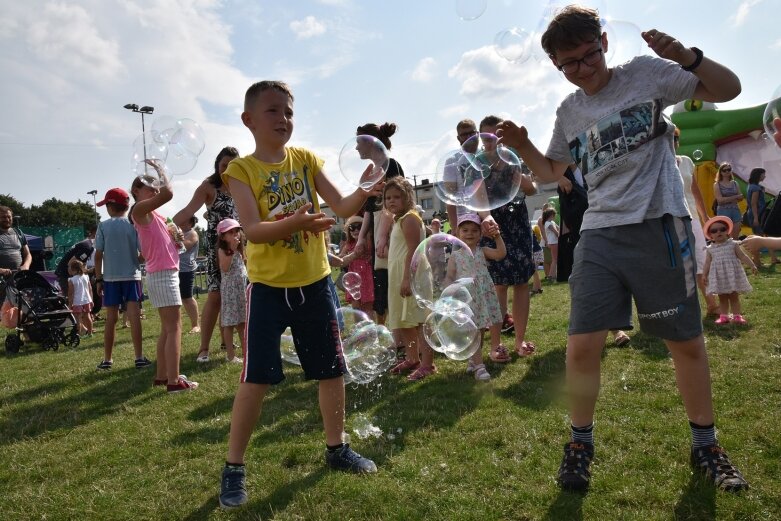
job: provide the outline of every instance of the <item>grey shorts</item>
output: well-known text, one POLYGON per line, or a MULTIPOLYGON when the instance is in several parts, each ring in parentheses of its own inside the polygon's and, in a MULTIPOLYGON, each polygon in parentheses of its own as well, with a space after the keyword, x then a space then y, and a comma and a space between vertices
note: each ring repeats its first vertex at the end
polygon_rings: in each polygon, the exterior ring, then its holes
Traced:
POLYGON ((178 284, 178 270, 164 270, 152 273, 147 273, 146 282, 147 289, 151 303, 156 308, 176 306, 181 306, 182 302, 178 284))
POLYGON ((575 250, 573 271, 569 279, 571 303, 569 334, 580 334, 612 329, 632 329, 632 299, 634 298, 641 330, 666 340, 683 341, 697 337, 703 332, 696 283, 696 262, 693 250, 694 240, 690 220, 666 215, 660 218, 647 220, 641 223, 608 228, 584 230, 575 250))

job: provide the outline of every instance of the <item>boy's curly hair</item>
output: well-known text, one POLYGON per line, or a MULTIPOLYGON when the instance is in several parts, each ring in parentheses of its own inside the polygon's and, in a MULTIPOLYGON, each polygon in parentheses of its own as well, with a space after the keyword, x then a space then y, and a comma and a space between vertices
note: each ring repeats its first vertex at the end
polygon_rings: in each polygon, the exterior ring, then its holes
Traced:
POLYGON ((569 5, 560 10, 553 18, 541 38, 541 42, 543 49, 548 56, 555 57, 556 52, 560 50, 571 50, 585 43, 599 40, 602 34, 602 28, 598 11, 594 9, 578 5, 569 5))

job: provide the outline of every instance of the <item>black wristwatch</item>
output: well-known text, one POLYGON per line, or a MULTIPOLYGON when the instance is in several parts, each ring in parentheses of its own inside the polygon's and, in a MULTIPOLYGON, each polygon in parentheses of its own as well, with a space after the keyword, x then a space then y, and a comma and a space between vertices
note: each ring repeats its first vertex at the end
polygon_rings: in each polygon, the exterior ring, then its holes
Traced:
POLYGON ((692 47, 689 49, 695 52, 696 57, 694 62, 690 66, 685 66, 681 65, 682 69, 688 72, 694 72, 697 67, 701 64, 703 57, 703 53, 698 47, 692 47))

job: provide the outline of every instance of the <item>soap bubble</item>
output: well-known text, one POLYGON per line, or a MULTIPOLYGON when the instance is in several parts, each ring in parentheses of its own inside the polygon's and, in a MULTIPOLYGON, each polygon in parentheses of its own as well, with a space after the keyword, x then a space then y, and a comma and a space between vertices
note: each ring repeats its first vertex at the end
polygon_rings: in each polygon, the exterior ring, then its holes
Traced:
POLYGON ((352 192, 357 188, 368 190, 384 178, 389 166, 389 157, 387 149, 379 139, 368 135, 358 135, 350 139, 342 148, 339 155, 339 167, 343 178, 337 187, 345 194, 352 192))
POLYGON ((487 7, 487 0, 456 0, 456 10, 458 17, 465 21, 470 21, 479 18, 485 11, 487 7))
POLYGON ((362 284, 361 276, 356 272, 347 272, 342 279, 342 284, 346 293, 348 293, 352 298, 356 300, 360 300, 361 296, 361 282, 362 284))
POLYGON ((692 152, 692 157, 695 161, 699 161, 703 158, 703 154, 702 150, 698 149, 697 149, 692 152))
MULTIPOLYGON (((439 303, 442 294, 451 284, 456 283, 454 265, 449 268, 452 256, 456 255, 463 264, 466 272, 474 273, 474 256, 470 248, 459 239, 452 235, 440 233, 424 239, 418 246, 413 255, 410 267, 411 287, 412 292, 419 306, 432 310, 438 309, 445 312, 452 310, 442 310, 443 303, 439 303)), ((446 291, 444 305, 464 307, 454 303, 459 301, 446 291)), ((450 291, 456 292, 456 288, 450 291)), ((463 305, 468 306, 468 302, 463 305)))
POLYGON ((494 39, 494 49, 499 56, 512 63, 525 63, 531 56, 531 48, 532 42, 530 34, 524 29, 516 27, 512 27, 504 30, 497 33, 494 39))
POLYGON ((777 118, 781 118, 781 85, 774 92, 771 99, 767 105, 763 115, 763 123, 765 130, 767 136, 771 138, 776 132, 773 120, 777 118))
POLYGON ((295 347, 294 342, 290 328, 287 328, 281 337, 280 346, 281 356, 284 361, 296 365, 301 365, 295 347))
POLYGON ((497 143, 498 139, 494 134, 486 133, 481 133, 468 139, 462 148, 472 147, 471 141, 480 142, 482 145, 473 156, 465 156, 469 162, 464 174, 467 179, 482 179, 481 185, 477 190, 473 190, 470 196, 465 198, 462 205, 475 211, 487 211, 503 206, 514 199, 518 193, 523 175, 521 166, 522 162, 512 149, 497 143))
POLYGON ((458 148, 443 155, 438 162, 434 179, 435 195, 446 204, 457 206, 463 206, 482 185, 483 179, 477 170, 470 168, 472 163, 474 154, 458 148))
POLYGON ((145 185, 154 188, 158 189, 168 184, 170 178, 170 174, 166 163, 158 159, 148 159, 148 160, 137 163, 134 173, 139 180, 145 185))
POLYGON ((465 315, 457 313, 453 315, 446 315, 436 312, 432 312, 425 321, 423 327, 424 336, 432 349, 443 354, 452 360, 465 360, 471 357, 481 347, 482 331, 477 327, 472 319, 465 315))
POLYGON ((339 321, 343 355, 348 375, 344 381, 362 384, 369 383, 393 365, 396 356, 395 345, 392 335, 388 329, 373 322, 366 313, 349 307, 342 307, 336 310, 339 321))
POLYGON ((169 141, 177 129, 177 118, 169 115, 163 115, 155 118, 152 124, 151 131, 156 137, 167 142, 169 141))
POLYGON ((630 22, 618 20, 609 20, 603 25, 603 30, 607 33, 608 43, 608 49, 605 55, 606 64, 619 65, 624 63, 639 55, 646 53, 647 46, 641 36, 641 31, 638 26, 630 22))

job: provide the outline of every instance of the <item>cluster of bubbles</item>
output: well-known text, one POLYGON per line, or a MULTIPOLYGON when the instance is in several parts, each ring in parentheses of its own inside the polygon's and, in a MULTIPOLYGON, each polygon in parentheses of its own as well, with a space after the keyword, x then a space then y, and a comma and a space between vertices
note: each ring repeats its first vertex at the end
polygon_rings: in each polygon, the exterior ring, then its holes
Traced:
POLYGON ((140 176, 142 181, 149 186, 158 187, 165 183, 170 176, 184 174, 192 170, 197 163, 198 158, 205 148, 205 135, 198 123, 191 119, 184 118, 178 119, 171 116, 160 116, 153 121, 151 129, 141 134, 134 140, 131 167, 134 176, 140 176))
POLYGON ((347 372, 345 376, 345 383, 368 384, 393 366, 396 361, 396 349, 392 334, 385 326, 379 325, 372 321, 366 313, 349 307, 341 307, 336 310, 342 342, 342 350, 347 372))
POLYGON ((349 139, 342 148, 339 154, 338 160, 341 177, 333 180, 339 191, 345 195, 352 192, 357 188, 368 191, 377 183, 383 179, 388 168, 390 157, 387 149, 380 139, 367 135, 358 135, 349 139))
POLYGON ((499 143, 496 135, 489 133, 478 133, 466 140, 459 149, 448 152, 439 160, 434 181, 435 195, 447 205, 462 206, 475 211, 486 211, 505 205, 517 196, 523 175, 522 161, 512 149, 499 143))
POLYGON ((475 323, 473 313, 470 306, 474 292, 474 283, 472 278, 465 277, 457 278, 458 273, 474 273, 475 265, 474 255, 469 247, 456 237, 448 234, 435 234, 420 243, 413 254, 410 270, 412 292, 418 305, 422 308, 430 311, 424 323, 423 330, 424 336, 432 349, 454 360, 465 360, 472 356, 480 347, 482 333, 475 323))

